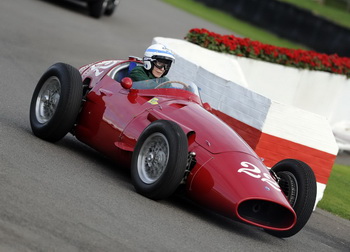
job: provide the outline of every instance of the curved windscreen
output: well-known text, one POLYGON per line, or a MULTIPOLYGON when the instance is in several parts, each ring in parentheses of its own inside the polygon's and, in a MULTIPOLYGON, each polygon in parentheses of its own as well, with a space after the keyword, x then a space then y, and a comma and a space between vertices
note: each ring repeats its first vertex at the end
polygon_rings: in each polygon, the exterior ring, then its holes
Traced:
POLYGON ((191 92, 199 96, 199 94, 198 87, 193 83, 188 84, 180 81, 170 80, 165 77, 161 77, 163 78, 158 78, 141 81, 137 81, 133 82, 132 88, 137 89, 155 89, 162 88, 179 89, 186 90, 191 92))

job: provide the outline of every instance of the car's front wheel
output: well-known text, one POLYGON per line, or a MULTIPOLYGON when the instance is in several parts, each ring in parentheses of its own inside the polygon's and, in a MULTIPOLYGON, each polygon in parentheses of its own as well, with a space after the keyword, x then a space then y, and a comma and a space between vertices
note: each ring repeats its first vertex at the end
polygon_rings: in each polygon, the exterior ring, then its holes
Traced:
POLYGON ((317 187, 314 173, 310 167, 305 163, 301 161, 293 159, 285 159, 273 166, 271 170, 277 175, 278 183, 290 204, 293 208, 297 216, 296 224, 290 230, 283 231, 265 230, 269 233, 278 237, 289 237, 294 235, 300 231, 305 225, 311 216, 315 204, 317 187))
POLYGON ((180 184, 184 176, 187 162, 188 145, 186 136, 180 126, 174 122, 166 120, 158 120, 151 123, 143 132, 139 138, 132 156, 131 174, 132 182, 137 192, 149 198, 156 200, 164 199, 173 194, 180 184))
POLYGON ((59 140, 65 136, 73 127, 80 109, 82 100, 83 88, 81 76, 77 69, 67 64, 61 63, 56 63, 47 70, 40 79, 33 93, 30 108, 30 122, 33 134, 47 141, 54 142, 59 140))

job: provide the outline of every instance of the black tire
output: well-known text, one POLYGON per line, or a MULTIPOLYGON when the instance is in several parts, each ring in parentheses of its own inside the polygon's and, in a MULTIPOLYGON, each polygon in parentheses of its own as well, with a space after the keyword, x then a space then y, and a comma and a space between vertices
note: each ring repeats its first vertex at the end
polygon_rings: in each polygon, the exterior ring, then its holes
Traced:
POLYGON ((164 199, 173 194, 180 184, 184 176, 187 162, 188 146, 187 139, 185 134, 179 125, 174 122, 165 120, 158 120, 151 123, 143 132, 139 138, 132 156, 131 173, 132 182, 137 192, 151 199, 156 200, 164 199))
POLYGON ((297 216, 297 221, 294 227, 289 230, 285 231, 265 230, 269 233, 278 237, 289 237, 294 235, 302 229, 308 221, 313 211, 315 203, 317 189, 315 176, 311 168, 305 163, 301 161, 293 159, 286 159, 281 161, 272 167, 272 171, 280 178, 279 184, 294 210, 297 216))
POLYGON ((80 109, 82 100, 83 88, 81 76, 77 69, 67 64, 61 63, 56 63, 47 70, 40 79, 34 91, 30 106, 30 122, 33 133, 38 137, 47 141, 56 142, 65 136, 73 127, 80 109))
POLYGON ((88 2, 89 13, 90 15, 91 16, 95 18, 99 18, 105 13, 108 3, 109 0, 95 0, 97 1, 88 2))
POLYGON ((104 14, 107 16, 111 16, 115 11, 117 7, 118 3, 119 5, 119 0, 117 1, 113 0, 109 0, 104 14))

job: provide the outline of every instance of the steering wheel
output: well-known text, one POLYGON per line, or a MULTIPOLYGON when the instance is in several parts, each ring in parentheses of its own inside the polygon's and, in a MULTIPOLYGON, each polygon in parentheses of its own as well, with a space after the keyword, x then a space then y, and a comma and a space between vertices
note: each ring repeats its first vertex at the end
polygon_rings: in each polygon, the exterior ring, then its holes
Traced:
POLYGON ((177 83, 182 85, 187 89, 189 89, 190 86, 187 84, 183 82, 179 81, 167 81, 163 83, 162 83, 155 87, 155 89, 162 87, 170 83, 177 83))

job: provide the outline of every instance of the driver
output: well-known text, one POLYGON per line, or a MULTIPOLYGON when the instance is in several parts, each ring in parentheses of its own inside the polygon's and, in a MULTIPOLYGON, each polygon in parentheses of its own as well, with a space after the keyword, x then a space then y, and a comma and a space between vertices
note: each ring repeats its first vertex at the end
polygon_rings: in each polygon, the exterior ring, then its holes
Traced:
POLYGON ((141 81, 146 80, 163 77, 167 74, 172 64, 175 60, 175 58, 172 52, 162 44, 154 44, 146 49, 143 59, 144 65, 135 67, 129 74, 129 77, 134 81, 141 81))

